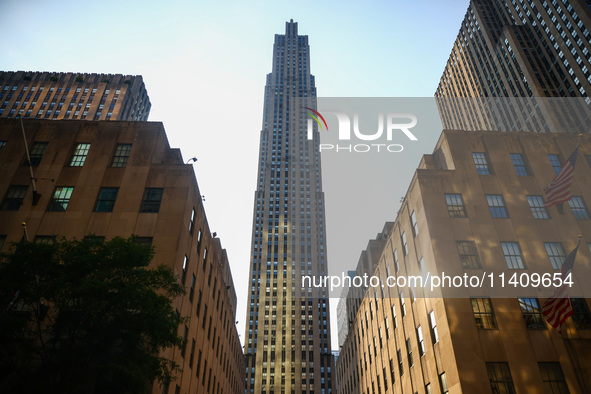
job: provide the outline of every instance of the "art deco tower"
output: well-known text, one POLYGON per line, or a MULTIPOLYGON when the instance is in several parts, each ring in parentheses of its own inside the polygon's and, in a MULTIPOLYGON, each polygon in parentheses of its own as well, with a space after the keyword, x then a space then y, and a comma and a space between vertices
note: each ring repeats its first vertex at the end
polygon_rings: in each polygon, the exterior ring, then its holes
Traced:
POLYGON ((301 275, 327 275, 324 206, 324 196, 322 192, 318 132, 312 141, 307 139, 307 115, 297 108, 316 106, 316 92, 314 76, 310 75, 310 54, 307 36, 298 35, 296 22, 286 22, 286 35, 275 35, 273 55, 273 69, 266 79, 264 110, 260 144, 257 188, 254 200, 254 216, 250 272, 250 281, 245 350, 247 361, 246 387, 248 393, 332 393, 331 373, 333 362, 330 350, 329 305, 325 289, 301 289, 301 275))

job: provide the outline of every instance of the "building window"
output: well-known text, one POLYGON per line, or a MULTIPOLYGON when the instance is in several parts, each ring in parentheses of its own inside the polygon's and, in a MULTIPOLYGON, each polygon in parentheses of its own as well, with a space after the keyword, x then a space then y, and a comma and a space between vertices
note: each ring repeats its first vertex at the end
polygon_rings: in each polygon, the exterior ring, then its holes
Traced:
POLYGON ((30 159, 30 164, 33 166, 38 166, 47 148, 48 144, 47 142, 35 142, 32 147, 29 153, 30 159))
POLYGON ((35 236, 34 242, 38 244, 43 244, 50 245, 55 244, 56 238, 56 236, 50 236, 39 235, 35 236))
POLYGON ((589 219, 589 214, 585 202, 581 196, 573 196, 571 200, 567 201, 576 220, 577 219, 589 219))
POLYGON ((153 238, 154 237, 140 237, 134 236, 133 238, 133 242, 147 250, 150 250, 152 246, 153 238))
POLYGON ((403 376, 404 374, 403 361, 400 348, 397 351, 397 355, 399 368, 399 372, 400 376, 403 376))
POLYGON ((545 327, 544 320, 542 316, 538 301, 536 298, 518 298, 519 305, 524 319, 525 324, 528 329, 544 329, 545 327))
POLYGON ((83 166, 85 162, 87 156, 91 145, 90 143, 78 143, 73 151, 72 156, 70 162, 70 166, 74 167, 83 166))
POLYGON ((406 316, 405 300, 404 297, 402 290, 399 295, 400 297, 401 308, 401 312, 403 317, 406 316))
POLYGON ((488 163, 486 156, 486 154, 482 152, 474 152, 476 153, 472 153, 473 158, 477 171, 478 175, 490 175, 490 171, 488 163))
POLYGON ((506 262, 509 269, 525 269, 525 265, 522 256, 519 244, 515 242, 501 242, 502 251, 505 257, 506 262))
POLYGON ((438 342, 438 333, 436 320, 434 312, 432 309, 429 313, 429 318, 431 335, 433 343, 434 344, 438 342))
POLYGON ((418 234, 418 226, 417 222, 416 215, 415 211, 413 210, 410 217, 412 226, 413 237, 416 237, 418 234))
POLYGON ((522 155, 519 153, 511 153, 510 156, 517 174, 519 176, 525 176, 529 175, 528 169, 526 165, 522 155))
POLYGON ((577 329, 591 329, 591 315, 585 298, 571 298, 571 303, 573 310, 574 314, 572 316, 575 323, 577 329))
POLYGON ((403 248, 403 254, 404 256, 408 255, 408 249, 406 236, 404 230, 401 235, 401 241, 403 248))
POLYGON ((126 167, 131 150, 132 144, 118 144, 116 148, 115 153, 112 160, 111 167, 126 167))
POLYGON ((441 388, 441 390, 442 394, 445 394, 449 392, 449 390, 446 376, 445 372, 444 372, 439 375, 439 381, 441 388))
POLYGON ((492 363, 486 363, 487 371, 489 380, 493 393, 499 393, 514 394, 515 390, 511 375, 508 364, 504 362, 494 362, 492 363))
POLYGON ((94 212, 112 212, 114 207, 118 192, 119 188, 113 187, 104 187, 100 188, 98 197, 96 202, 94 212))
POLYGON ((66 211, 68 205, 74 188, 72 187, 56 187, 52 198, 48 206, 47 211, 54 211, 61 212, 66 211))
POLYGON ((1 250, 6 240, 6 235, 0 235, 0 250, 1 250))
POLYGON ((186 278, 187 269, 188 261, 187 255, 185 255, 183 260, 182 271, 181 282, 183 285, 184 286, 186 278))
POLYGON ((491 214, 492 218, 507 218, 508 216, 505 206, 504 200, 502 195, 486 195, 487 201, 491 214))
POLYGON ((495 317, 494 312, 490 298, 470 298, 471 303, 473 312, 477 327, 480 329, 496 329, 497 325, 495 317))
POLYGON ((556 176, 560 171, 562 166, 560 162, 560 160, 557 154, 548 154, 547 156, 549 160, 553 170, 556 176))
POLYGON ((2 210, 7 211, 17 211, 20 207, 28 190, 28 186, 10 186, 7 191, 6 195, 2 204, 2 210))
POLYGON ((445 197, 449 216, 453 218, 463 218, 467 217, 466 212, 461 194, 445 194, 445 197))
POLYGON ((6 145, 7 142, 5 141, 0 141, 0 151, 2 151, 2 150, 6 145))
POLYGON ((537 195, 535 196, 526 196, 529 205, 533 216, 536 219, 549 219, 549 215, 548 211, 545 206, 542 196, 537 195))
POLYGON ((560 270, 564 261, 566 257, 562 244, 558 242, 543 242, 550 261, 552 266, 556 270, 560 270))
POLYGON ((406 340, 406 344, 407 352, 408 356, 409 368, 414 365, 414 362, 412 354, 412 347, 410 338, 407 338, 406 340))
POLYGON ((146 188, 144 192, 142 203, 141 202, 140 212, 145 213, 158 213, 160 206, 163 194, 163 188, 146 188))
POLYGON ((193 208, 191 213, 189 229, 190 234, 194 234, 193 233, 195 222, 195 215, 196 213, 195 208, 193 208))
POLYGON ((538 364, 542 377, 546 393, 566 394, 570 393, 559 362, 540 362, 538 364))
POLYGON ((417 335, 419 351, 420 356, 422 356, 424 355, 426 350, 425 349, 424 339, 423 336, 421 326, 419 325, 416 330, 417 330, 417 335))
POLYGON ((461 263, 463 268, 468 269, 477 269, 481 268, 481 266, 478 255, 476 245, 474 241, 456 241, 457 248, 461 263))

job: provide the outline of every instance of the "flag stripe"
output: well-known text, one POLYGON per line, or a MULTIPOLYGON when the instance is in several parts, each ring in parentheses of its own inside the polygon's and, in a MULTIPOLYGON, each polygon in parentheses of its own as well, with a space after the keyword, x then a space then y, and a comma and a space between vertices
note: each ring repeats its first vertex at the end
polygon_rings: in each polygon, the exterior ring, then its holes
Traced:
POLYGON ((569 158, 563 165, 560 171, 549 185, 544 189, 547 200, 544 205, 548 207, 569 201, 572 197, 570 188, 574 174, 574 170, 578 151, 579 144, 578 143, 574 151, 569 158))

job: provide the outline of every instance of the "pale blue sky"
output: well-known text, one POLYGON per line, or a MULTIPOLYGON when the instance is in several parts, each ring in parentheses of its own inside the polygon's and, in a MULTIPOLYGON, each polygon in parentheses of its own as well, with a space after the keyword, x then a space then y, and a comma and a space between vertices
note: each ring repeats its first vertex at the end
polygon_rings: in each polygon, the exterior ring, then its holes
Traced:
MULTIPOLYGON (((315 75, 319 97, 431 97, 434 93, 468 5, 468 0, 360 1, 161 1, 0 0, 0 34, 3 44, 0 60, 0 69, 5 70, 142 74, 152 103, 150 121, 163 121, 172 147, 180 147, 185 158, 198 157, 195 168, 211 229, 217 232, 229 256, 239 300, 237 315, 239 333, 244 337, 245 304, 251 235, 252 212, 265 77, 271 70, 273 34, 283 34, 286 21, 292 18, 299 23, 299 33, 309 35, 311 50, 311 71, 315 75)), ((382 229, 378 227, 363 230, 361 239, 382 229)), ((361 249, 352 252, 351 267, 355 266, 361 249)), ((332 316, 334 349, 336 346, 336 317, 332 316)), ((430 153, 433 147, 424 145, 424 153, 430 153)), ((414 168, 419 162, 413 159, 408 168, 414 168)), ((331 247, 328 243, 329 265, 331 247)))

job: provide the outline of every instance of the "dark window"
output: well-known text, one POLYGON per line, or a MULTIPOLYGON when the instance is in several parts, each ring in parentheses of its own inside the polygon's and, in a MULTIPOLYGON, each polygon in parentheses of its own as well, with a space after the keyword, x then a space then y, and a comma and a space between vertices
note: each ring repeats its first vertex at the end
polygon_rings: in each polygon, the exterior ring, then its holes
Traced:
POLYGON ((410 338, 407 338, 406 341, 406 345, 408 357, 409 367, 414 365, 414 362, 412 354, 412 347, 410 338))
POLYGON ((461 263, 463 268, 481 268, 481 266, 478 255, 476 245, 474 241, 456 241, 457 248, 461 263))
POLYGON ((73 187, 56 187, 56 188, 48 206, 47 211, 54 211, 61 212, 66 211, 68 205, 73 191, 73 187))
POLYGON ((472 153, 473 158, 477 171, 478 174, 483 175, 490 175, 491 173, 485 153, 481 152, 474 152, 476 153, 472 153))
POLYGON ((486 363, 489 381, 492 389, 492 393, 515 394, 515 390, 511 375, 508 364, 504 362, 498 362, 494 363, 486 363))
POLYGON ((104 187, 100 188, 98 197, 96 202, 94 212, 112 212, 114 207, 118 192, 119 188, 113 187, 104 187))
POLYGON ((2 151, 2 150, 6 144, 8 142, 4 141, 0 141, 0 151, 2 151))
POLYGON ((586 299, 582 298, 571 298, 571 302, 574 313, 572 317, 577 329, 591 329, 591 315, 587 303, 586 299))
POLYGON ((159 210, 163 194, 163 188, 146 188, 144 192, 143 198, 140 209, 140 212, 147 213, 155 213, 159 212, 159 210))
POLYGON ((6 240, 6 235, 0 235, 0 250, 1 250, 6 240))
POLYGON ((563 373, 559 362, 542 362, 538 363, 540 371, 544 385, 546 393, 559 394, 569 394, 569 390, 563 373))
POLYGON ((47 142, 35 142, 32 147, 29 153, 30 158, 30 162, 32 166, 38 166, 47 148, 48 144, 47 142))
POLYGON ((50 236, 38 235, 36 236, 35 237, 34 242, 38 244, 45 244, 50 245, 55 243, 56 239, 56 237, 54 236, 50 236))
POLYGON ((491 214, 492 218, 507 218, 508 216, 505 206, 504 200, 502 195, 486 195, 487 201, 491 214))
POLYGON ((78 143, 75 148, 72 154, 69 165, 74 167, 79 166, 83 166, 85 162, 87 156, 91 145, 90 143, 78 143))
POLYGON ((467 217, 466 212, 461 194, 445 194, 448 211, 449 216, 455 218, 463 218, 467 217))
POLYGON ((525 176, 529 175, 528 169, 524 159, 523 158, 522 154, 518 153, 511 153, 510 156, 517 174, 517 175, 521 176, 525 176))
POLYGON ((541 312, 537 298, 518 298, 519 305, 524 319, 525 324, 528 329, 545 329, 545 324, 541 312))
POLYGON ((7 191, 6 195, 2 204, 2 210, 7 211, 17 211, 20 207, 28 190, 28 186, 10 186, 7 191))
POLYGON ((111 165, 113 167, 126 167, 131 150, 132 144, 118 144, 115 151, 111 165))
POLYGON ((152 237, 140 237, 134 236, 133 239, 134 243, 139 245, 145 248, 146 249, 150 249, 152 245, 153 239, 152 237))
POLYGON ((533 216, 536 219, 549 219, 549 215, 548 211, 545 206, 542 196, 526 196, 533 216))
POLYGON ((494 312, 490 298, 470 298, 471 303, 473 312, 477 327, 480 329, 496 329, 497 325, 495 317, 494 312))

